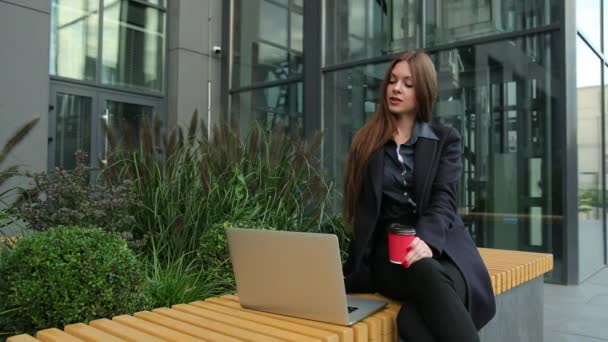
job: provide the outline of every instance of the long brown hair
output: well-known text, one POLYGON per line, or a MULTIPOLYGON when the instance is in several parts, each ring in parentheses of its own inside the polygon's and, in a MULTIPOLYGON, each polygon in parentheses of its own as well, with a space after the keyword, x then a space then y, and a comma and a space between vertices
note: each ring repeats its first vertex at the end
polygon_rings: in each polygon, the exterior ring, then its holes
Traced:
POLYGON ((387 142, 397 130, 397 121, 398 117, 389 111, 386 99, 386 93, 392 70, 396 64, 405 61, 409 63, 416 95, 417 109, 417 121, 430 122, 433 105, 437 94, 437 76, 432 60, 427 54, 421 51, 410 51, 402 54, 392 61, 386 72, 378 99, 379 105, 374 115, 357 133, 353 139, 351 147, 346 163, 344 187, 344 203, 343 214, 345 222, 350 225, 353 223, 356 208, 361 190, 364 173, 371 155, 387 142))

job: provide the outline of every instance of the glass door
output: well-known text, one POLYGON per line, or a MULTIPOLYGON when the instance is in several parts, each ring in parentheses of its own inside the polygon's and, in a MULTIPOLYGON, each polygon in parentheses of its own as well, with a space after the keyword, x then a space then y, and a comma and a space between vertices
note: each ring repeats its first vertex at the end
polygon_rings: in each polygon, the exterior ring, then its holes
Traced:
POLYGON ((139 147, 141 132, 144 127, 144 123, 147 119, 148 123, 160 112, 161 101, 141 97, 127 96, 120 94, 101 94, 99 98, 101 118, 108 130, 107 132, 102 126, 99 144, 101 147, 99 156, 103 164, 107 158, 108 154, 111 150, 113 144, 119 144, 130 149, 139 147), (109 140, 111 135, 117 140, 113 142, 109 140))
POLYGON ((90 165, 94 164, 91 158, 94 153, 94 111, 97 106, 97 100, 94 92, 79 88, 61 85, 52 85, 50 97, 51 101, 49 117, 48 160, 48 169, 52 171, 56 168, 69 169, 75 168, 77 160, 75 155, 78 150, 85 152, 87 156, 85 162, 90 165))
POLYGON ((105 162, 110 146, 103 122, 113 132, 117 143, 133 148, 139 146, 139 138, 143 127, 144 119, 151 120, 155 115, 162 119, 162 98, 158 98, 110 91, 101 91, 95 88, 77 85, 73 85, 63 82, 51 82, 50 98, 48 152, 48 169, 53 170, 58 167, 64 169, 74 169, 76 165, 76 152, 80 150, 86 153, 86 164, 96 168, 105 162))

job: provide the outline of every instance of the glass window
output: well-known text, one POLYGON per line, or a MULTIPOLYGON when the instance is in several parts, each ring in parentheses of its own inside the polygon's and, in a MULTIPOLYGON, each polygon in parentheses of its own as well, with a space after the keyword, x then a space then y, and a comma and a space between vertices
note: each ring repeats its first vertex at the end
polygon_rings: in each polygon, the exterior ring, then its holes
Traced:
MULTIPOLYGON (((51 75, 86 81, 99 82, 114 86, 137 88, 157 92, 163 92, 163 85, 165 54, 165 12, 142 2, 123 0, 53 0, 51 20, 51 47, 49 71, 51 75), (103 3, 103 12, 102 43, 99 42, 99 3, 103 3), (101 49, 102 58, 101 75, 98 74, 99 66, 98 55, 101 49)), ((151 5, 164 6, 164 0, 148 0, 151 5)))
POLYGON ((91 115, 93 111, 92 98, 84 96, 62 93, 58 92, 56 96, 56 131, 54 137, 55 146, 54 153, 54 163, 53 167, 58 167, 64 169, 74 169, 76 165, 75 153, 79 150, 85 152, 90 158, 91 148, 91 115))
POLYGON ((236 0, 235 5, 235 19, 237 23, 235 31, 233 68, 233 88, 259 83, 283 79, 302 73, 303 25, 303 7, 295 1, 251 0, 236 0))
POLYGON ((349 0, 347 1, 325 1, 325 63, 330 65, 353 60, 377 56, 385 53, 385 46, 384 31, 388 24, 388 9, 385 1, 367 0, 349 0))
POLYGON ((233 115, 237 118, 242 133, 247 133, 252 126, 257 123, 267 130, 271 130, 280 124, 285 126, 288 131, 297 132, 302 132, 303 126, 303 104, 302 83, 298 82, 275 87, 265 88, 243 92, 233 95, 232 110, 233 115))
POLYGON ((323 152, 326 168, 335 182, 337 190, 341 192, 343 188, 344 165, 353 136, 375 112, 377 104, 377 98, 384 76, 385 69, 389 66, 387 62, 382 64, 365 66, 329 73, 324 78, 324 92, 323 117, 324 135, 323 152))
POLYGON ((552 14, 557 12, 558 1, 547 0, 505 1, 481 0, 462 0, 460 1, 449 1, 429 2, 425 12, 426 24, 426 46, 430 46, 445 43, 503 32, 509 32, 528 29, 550 24, 553 18, 552 14))
POLYGON ((143 0, 153 5, 159 6, 162 7, 166 6, 165 4, 165 0, 143 0))
POLYGON ((99 0, 54 0, 52 4, 50 54, 50 67, 49 74, 79 80, 95 80, 97 73, 97 60, 98 46, 99 0))
POLYGON ((103 118, 107 120, 108 127, 115 132, 118 139, 117 143, 121 143, 131 147, 135 147, 139 146, 140 138, 140 133, 146 120, 150 123, 154 114, 154 107, 150 106, 111 100, 106 100, 106 114, 103 118))
POLYGON ((427 47, 504 32, 509 32, 533 28, 550 24, 555 21, 558 2, 549 0, 507 1, 477 0, 445 1, 403 0, 351 0, 347 1, 325 1, 325 19, 326 27, 325 38, 326 64, 329 65, 422 47, 427 47))
POLYGON ((577 27, 591 42, 598 50, 601 46, 600 44, 601 40, 600 38, 601 28, 600 21, 601 11, 600 0, 576 0, 576 23, 577 27))
POLYGON ((582 281, 604 266, 604 256, 603 215, 604 207, 602 189, 603 185, 602 174, 602 164, 604 159, 602 153, 601 97, 602 87, 601 77, 602 67, 601 61, 579 36, 577 42, 577 114, 578 158, 578 211, 579 233, 579 280, 582 281))
POLYGON ((603 49, 605 55, 607 50, 608 52, 608 0, 604 0, 603 7, 603 49))
POLYGON ((438 53, 435 59, 439 77, 439 94, 434 113, 436 120, 456 128, 461 133, 463 145, 463 173, 460 190, 460 211, 478 245, 496 248, 553 252, 558 266, 563 261, 561 252, 552 248, 560 245, 563 222, 563 209, 555 197, 561 194, 560 174, 561 166, 559 156, 564 147, 553 119, 563 114, 555 105, 561 82, 553 66, 558 37, 546 34, 466 47, 438 53))
MULTIPOLYGON (((434 120, 456 128, 462 136, 463 152, 463 170, 459 198, 460 211, 478 245, 499 248, 554 252, 556 265, 555 275, 559 274, 563 257, 560 250, 553 250, 553 246, 560 246, 563 220, 561 203, 558 199, 561 193, 561 155, 563 148, 561 133, 552 119, 565 114, 555 104, 562 83, 553 65, 557 36, 546 34, 443 51, 432 56, 436 65, 439 81, 439 95, 434 111, 434 120)), ((325 75, 324 86, 323 122, 325 129, 323 151, 326 168, 335 180, 337 189, 342 189, 345 159, 354 134, 376 110, 378 94, 387 63, 332 72, 325 75)))
POLYGON ((165 16, 164 12, 152 7, 139 3, 126 0, 110 0, 104 2, 103 49, 102 83, 112 85, 133 87, 162 92, 163 86, 164 51, 165 33, 165 16))

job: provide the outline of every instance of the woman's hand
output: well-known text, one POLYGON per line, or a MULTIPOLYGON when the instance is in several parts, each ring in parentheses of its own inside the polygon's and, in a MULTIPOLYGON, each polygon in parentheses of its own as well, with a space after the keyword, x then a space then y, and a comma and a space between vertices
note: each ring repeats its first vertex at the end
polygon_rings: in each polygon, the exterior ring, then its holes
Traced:
POLYGON ((432 250, 430 248, 424 241, 416 237, 407 249, 408 252, 405 261, 404 259, 403 265, 407 268, 417 261, 423 258, 429 258, 433 256, 432 250))

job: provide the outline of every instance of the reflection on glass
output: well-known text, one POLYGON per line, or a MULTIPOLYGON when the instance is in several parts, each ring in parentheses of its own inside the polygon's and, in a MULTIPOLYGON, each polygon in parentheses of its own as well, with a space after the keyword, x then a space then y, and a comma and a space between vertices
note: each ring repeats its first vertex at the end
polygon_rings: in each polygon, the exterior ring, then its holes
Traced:
POLYGON ((555 20, 556 7, 560 3, 549 0, 505 1, 479 0, 443 1, 412 0, 350 0, 346 1, 325 1, 325 21, 326 27, 325 38, 326 64, 330 65, 363 58, 373 57, 415 48, 427 47, 499 33, 528 29, 550 24, 555 20))
MULTIPOLYGON (((439 94, 434 113, 434 120, 456 128, 462 136, 463 152, 463 173, 460 185, 459 209, 478 245, 500 248, 554 252, 556 263, 562 260, 561 252, 552 250, 552 244, 561 242, 562 216, 561 204, 554 199, 561 193, 559 156, 564 146, 552 119, 560 114, 561 109, 554 105, 557 96, 552 89, 559 89, 560 82, 552 66, 555 38, 548 34, 442 51, 433 56, 438 73, 439 94)), ((325 165, 336 182, 336 187, 341 190, 345 158, 354 134, 375 111, 379 89, 387 64, 331 72, 325 76, 323 124, 325 128, 323 151, 325 165)))
POLYGON ((257 83, 285 79, 302 71, 303 27, 303 8, 295 2, 286 1, 280 2, 269 0, 235 0, 235 19, 238 23, 235 30, 233 83, 233 87, 245 86, 257 83))
POLYGON ((271 130, 279 125, 283 125, 288 131, 295 132, 302 132, 303 126, 303 122, 302 83, 299 82, 281 86, 261 89, 239 93, 233 97, 232 110, 233 116, 238 117, 240 129, 242 133, 246 134, 251 127, 257 123, 267 130, 271 130))
POLYGON ((592 51, 581 38, 577 38, 577 124, 578 146, 578 211, 579 233, 579 280, 582 281, 604 265, 603 211, 604 207, 602 189, 602 164, 604 159, 602 155, 601 95, 602 89, 601 77, 602 65, 600 60, 592 51))
POLYGON ((425 15, 427 28, 426 45, 429 46, 498 33, 529 29, 550 24, 552 19, 552 13, 557 11, 558 2, 549 0, 505 1, 481 0, 464 0, 460 1, 444 1, 435 3, 431 2, 431 6, 427 6, 425 15))
MULTIPOLYGON (((367 0, 350 0, 346 1, 325 1, 325 55, 325 64, 334 64, 351 60, 377 56, 385 53, 385 46, 384 32, 387 28, 389 18, 385 1, 367 0)), ((407 1, 398 1, 399 5, 407 1)))
POLYGON ((165 6, 165 0, 143 0, 151 4, 163 7, 165 6))
MULTIPOLYGON (((118 143, 133 147, 139 146, 139 142, 140 132, 146 119, 150 123, 154 114, 154 108, 150 106, 114 101, 106 101, 106 113, 109 127, 115 132, 117 133, 118 143)), ((106 145, 106 151, 110 147, 106 145)))
POLYGON ((600 38, 601 30, 600 19, 601 21, 601 6, 600 4, 601 0, 576 0, 576 20, 577 28, 582 31, 584 35, 588 38, 595 47, 599 49, 601 40, 600 38))
POLYGON ((376 109, 378 95, 388 62, 376 65, 371 65, 329 73, 324 80, 324 103, 323 118, 325 130, 323 137, 323 151, 325 167, 329 172, 335 182, 336 189, 342 192, 343 184, 344 164, 354 135, 374 113, 376 109))
POLYGON ((80 80, 96 80, 98 42, 99 0, 52 0, 50 56, 50 74, 58 76, 80 80))
POLYGON ((74 169, 76 165, 75 152, 80 150, 86 153, 90 156, 91 140, 91 125, 92 99, 89 97, 79 96, 70 94, 58 93, 56 97, 56 130, 54 139, 55 143, 54 156, 55 167, 66 169, 74 169))
POLYGON ((165 16, 164 12, 137 2, 125 0, 105 0, 104 5, 102 82, 106 84, 141 88, 156 91, 162 91, 163 79, 165 31, 165 16))
POLYGON ((603 26, 603 49, 605 55, 607 50, 608 52, 608 1, 606 1, 605 3, 604 1, 603 12, 604 23, 603 26))

